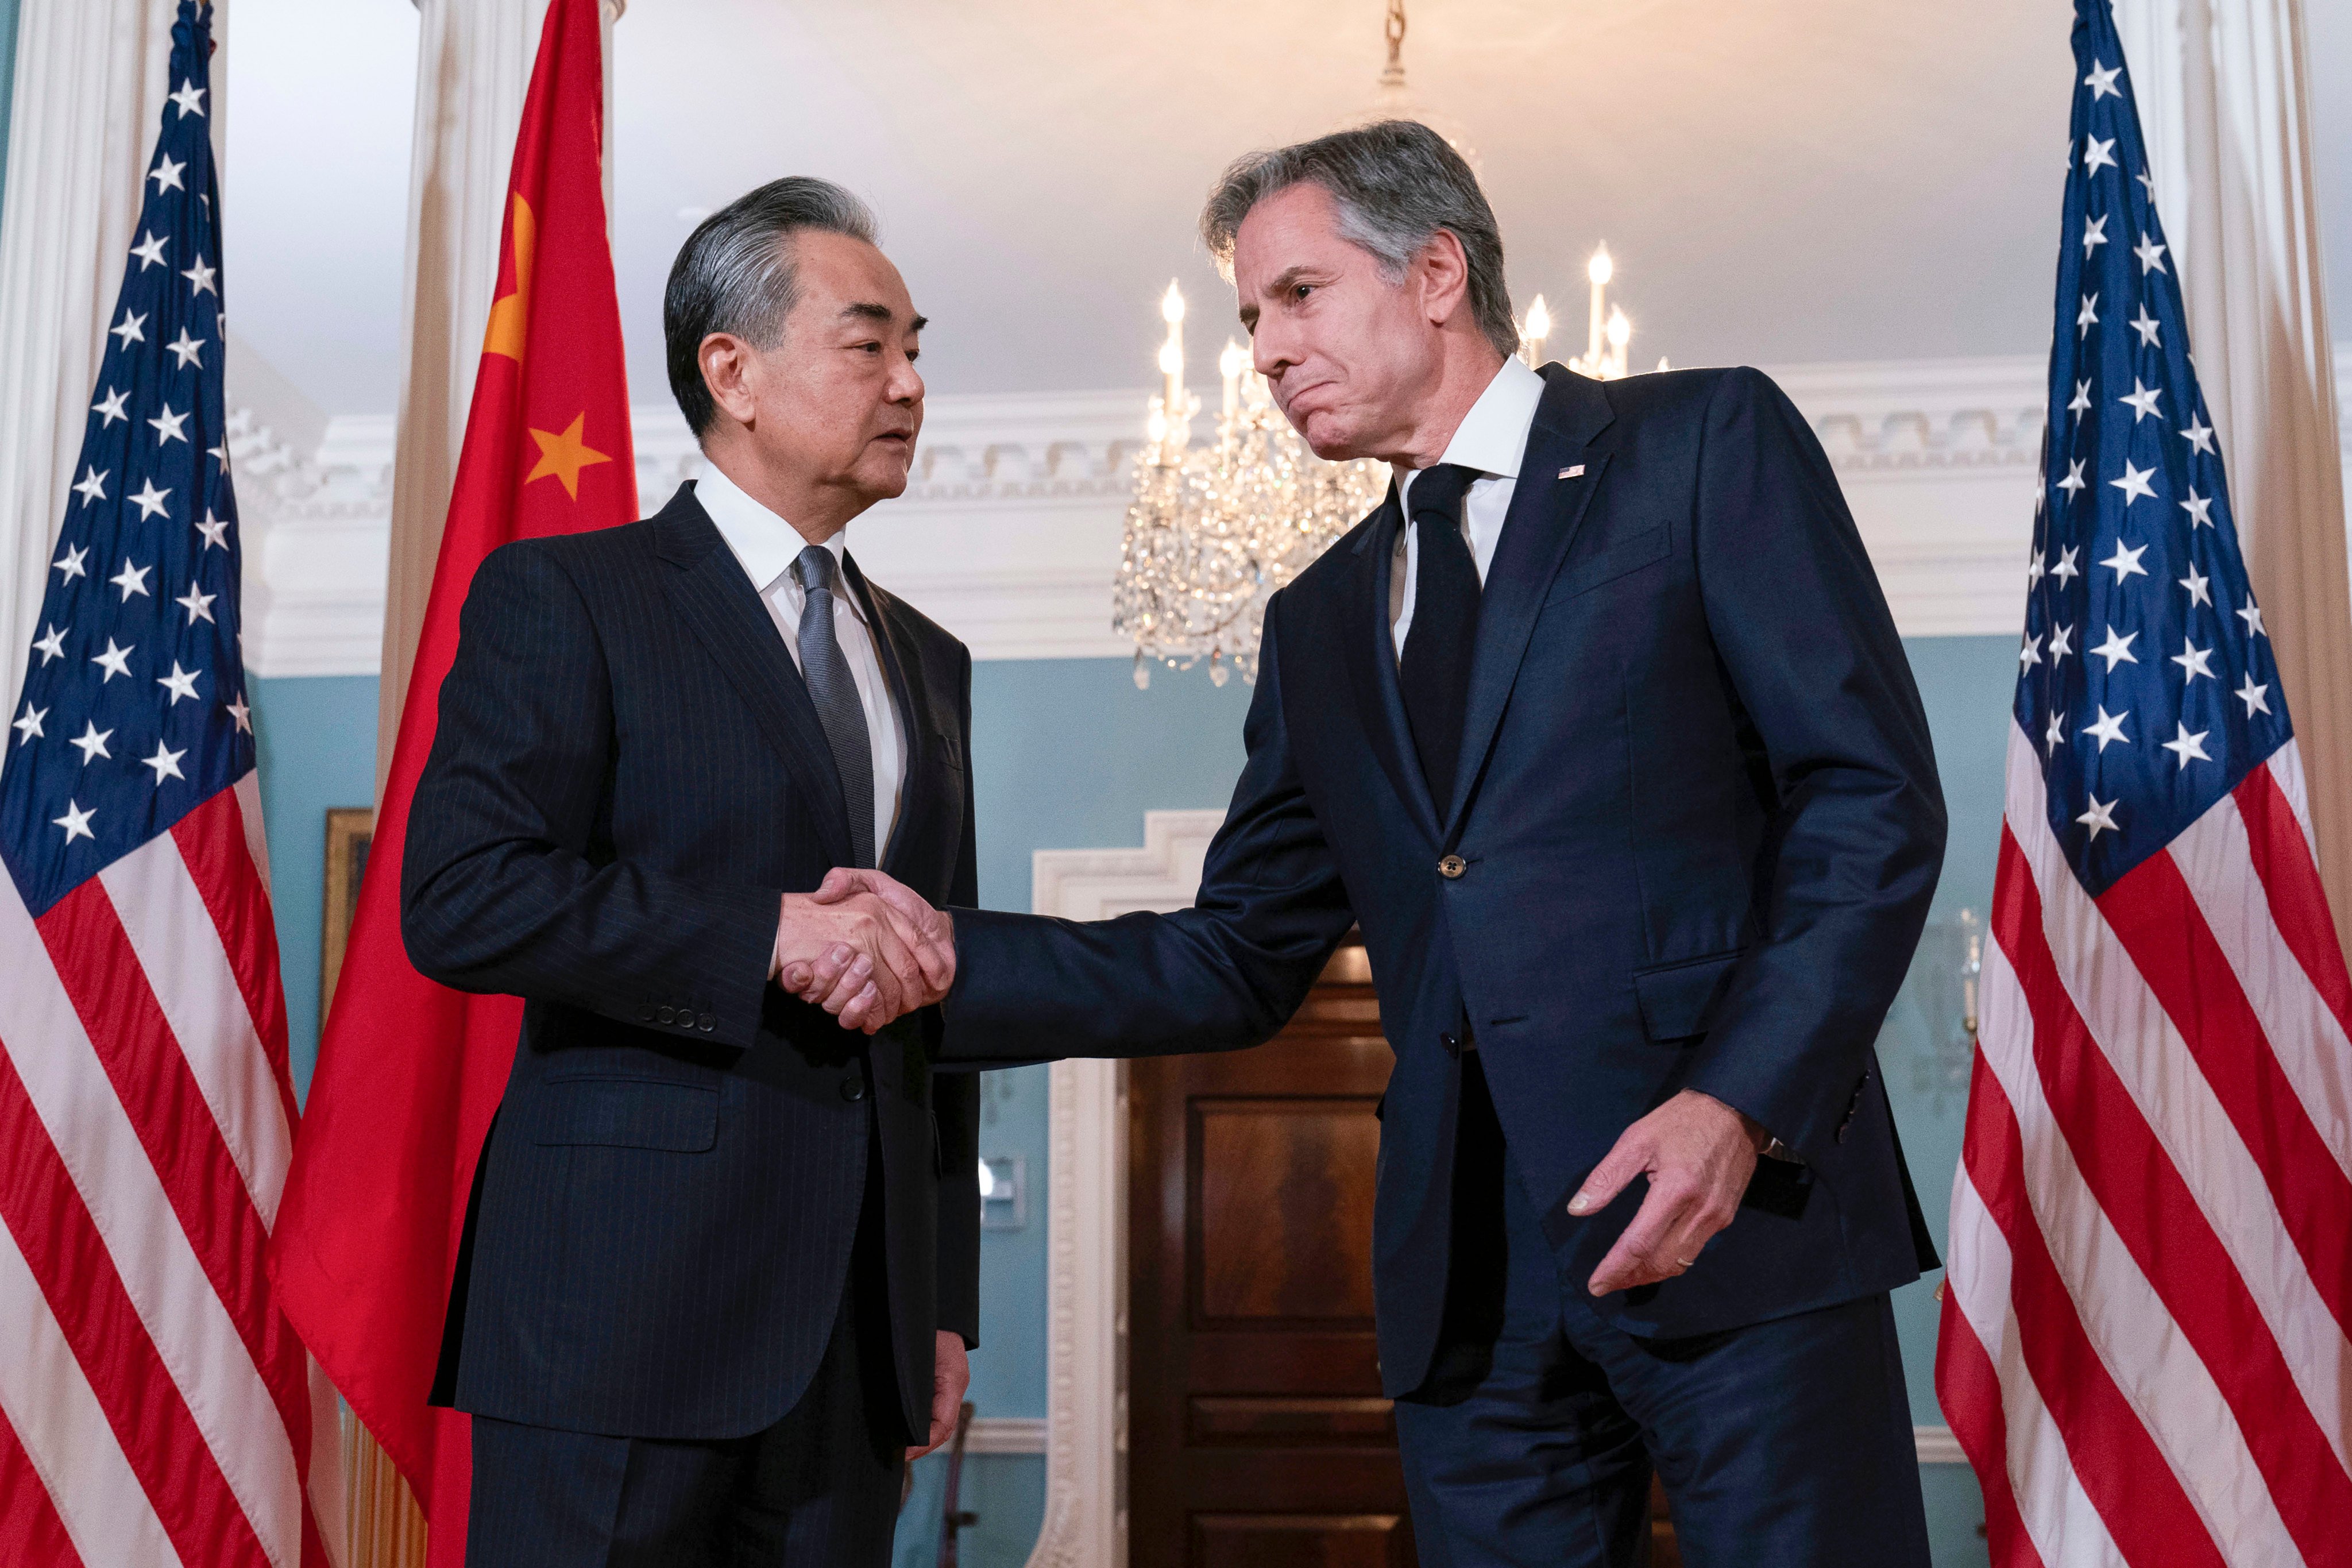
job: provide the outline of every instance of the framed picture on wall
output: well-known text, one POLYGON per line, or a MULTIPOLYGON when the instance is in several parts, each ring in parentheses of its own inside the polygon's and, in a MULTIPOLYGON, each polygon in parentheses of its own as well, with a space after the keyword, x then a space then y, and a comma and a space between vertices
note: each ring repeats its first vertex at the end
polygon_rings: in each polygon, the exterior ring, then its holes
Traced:
POLYGON ((372 807, 343 807, 326 810, 320 1005, 322 1021, 332 998, 355 913, 373 832, 374 813, 372 807))

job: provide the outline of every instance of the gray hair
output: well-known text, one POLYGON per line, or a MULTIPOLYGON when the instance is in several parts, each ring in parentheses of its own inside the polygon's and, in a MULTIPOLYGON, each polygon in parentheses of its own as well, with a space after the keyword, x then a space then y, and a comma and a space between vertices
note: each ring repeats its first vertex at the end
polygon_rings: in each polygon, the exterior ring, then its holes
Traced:
POLYGON ((1201 235, 1223 274, 1230 279, 1235 235, 1247 214, 1258 203, 1298 184, 1314 184, 1328 193, 1337 206, 1339 236, 1377 258, 1381 276, 1391 284, 1402 282, 1410 260, 1443 229, 1455 235, 1466 257, 1468 298, 1476 324, 1492 345, 1507 357, 1517 352, 1520 341, 1505 279, 1504 253, 1498 226, 1473 170, 1436 132, 1416 121, 1390 119, 1332 133, 1310 142, 1245 154, 1228 167, 1208 198, 1201 218, 1201 235))
POLYGON ((774 346, 798 298, 795 258, 790 237, 804 229, 829 232, 876 244, 876 223, 870 208, 845 189, 819 178, 793 176, 778 179, 755 189, 703 220, 688 238, 674 262, 663 298, 667 375, 675 398, 698 438, 707 434, 717 419, 718 408, 704 378, 699 360, 700 343, 714 331, 733 334, 762 350, 774 346))

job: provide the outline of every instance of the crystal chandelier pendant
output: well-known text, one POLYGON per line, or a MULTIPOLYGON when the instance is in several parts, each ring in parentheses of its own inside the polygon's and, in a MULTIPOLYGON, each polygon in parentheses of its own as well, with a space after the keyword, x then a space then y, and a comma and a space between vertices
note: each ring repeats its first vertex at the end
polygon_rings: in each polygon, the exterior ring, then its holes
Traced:
POLYGON ((1152 661, 1182 670, 1207 659, 1212 684, 1223 687, 1234 673, 1255 683, 1265 602, 1378 504, 1388 484, 1386 468, 1371 461, 1334 464, 1317 458, 1279 412, 1265 381, 1251 366, 1247 349, 1229 341, 1218 360, 1223 390, 1213 442, 1194 447, 1189 435, 1201 403, 1183 385, 1183 300, 1172 282, 1160 308, 1169 331, 1158 359, 1164 384, 1147 406, 1147 440, 1136 458, 1134 493, 1124 522, 1121 559, 1114 594, 1114 628, 1136 643, 1136 685, 1148 689, 1152 661))

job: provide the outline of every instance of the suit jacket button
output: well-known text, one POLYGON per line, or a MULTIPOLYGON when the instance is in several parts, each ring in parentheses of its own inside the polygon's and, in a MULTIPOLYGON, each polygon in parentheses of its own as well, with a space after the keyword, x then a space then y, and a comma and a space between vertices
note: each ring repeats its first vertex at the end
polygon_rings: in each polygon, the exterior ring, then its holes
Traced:
POLYGON ((658 1008, 656 1014, 657 1021, 665 1026, 676 1022, 677 1011, 673 1006, 666 1005, 658 1008))
POLYGON ((866 1092, 866 1087, 862 1078, 854 1077, 847 1079, 842 1084, 840 1091, 842 1098, 845 1100, 853 1102, 863 1100, 866 1092))
POLYGON ((1466 863, 1460 855, 1449 854, 1443 858, 1438 864, 1439 873, 1447 879, 1457 879, 1462 877, 1466 869, 1466 863))
POLYGON ((642 1023, 652 1023, 656 1017, 656 1010, 652 1004, 645 1004, 640 1008, 638 1016, 642 1023))
POLYGON ((1459 1057, 1461 1050, 1461 1043, 1456 1035, 1451 1031, 1442 1033, 1438 1038, 1443 1048, 1451 1056, 1459 1057))
POLYGON ((715 1031, 715 1018, 713 1015, 706 1012, 700 1015, 696 1021, 696 1026, 701 1032, 709 1033, 715 1031))

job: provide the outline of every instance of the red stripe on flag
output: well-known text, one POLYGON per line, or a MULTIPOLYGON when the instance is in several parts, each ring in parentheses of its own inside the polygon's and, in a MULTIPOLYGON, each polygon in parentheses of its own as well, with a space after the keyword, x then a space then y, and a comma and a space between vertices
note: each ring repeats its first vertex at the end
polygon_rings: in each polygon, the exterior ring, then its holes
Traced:
POLYGON ((2013 1108, 1979 1052, 1961 1162, 2011 1248, 2012 1299, 2022 1357, 2074 1463, 2075 1476, 2128 1563, 2178 1568, 2204 1563, 2220 1568, 2223 1560, 2175 1472, 2095 1352, 2027 1201, 2021 1139, 2013 1108))
POLYGON ((299 1125, 299 1113, 290 1078, 286 1013, 272 909, 266 887, 247 847, 236 791, 223 790, 176 823, 171 834, 218 932, 277 1082, 289 1127, 299 1125))
MULTIPOLYGON (((2025 1528, 2009 1477, 2007 1428, 1998 1373, 1974 1328, 1960 1312, 1956 1297, 1948 1289, 1941 1309, 1936 1375, 1937 1393, 1955 1435, 1980 1482, 1986 1513, 1985 1526, 1990 1560, 1997 1568, 2042 1568, 2042 1561, 2025 1528)), ((1976 1071, 1987 1071, 1979 1056, 1976 1071)))
POLYGON ((183 1564, 269 1566, 260 1542, 126 1292, 88 1208, 59 1158, 9 1056, 0 1049, 0 1211, 105 1413, 119 1443, 183 1564))
POLYGON ((2273 921, 2286 946, 2347 1036, 2352 1036, 2352 985, 2310 843, 2269 765, 2254 768, 2232 794, 2247 832, 2254 870, 2265 890, 2273 921))
MULTIPOLYGON (((320 1531, 315 1509, 306 1485, 302 1500, 301 1537, 301 1568, 336 1568, 334 1557, 329 1552, 320 1531)), ((307 1470, 309 1459, 307 1452, 302 1458, 307 1470)))
POLYGON ((299 1466, 306 1468, 311 1440, 306 1351, 274 1304, 265 1269, 268 1233, 217 1122, 172 1031, 101 882, 93 877, 81 884, 35 921, 62 984, 132 1128, 145 1150, 187 1240, 271 1394, 299 1466))
POLYGON ((2095 903, 2172 1023, 2263 1175, 2291 1240, 2303 1257, 2317 1290, 2341 1325, 2352 1326, 2352 1184, 2321 1136, 2292 1083, 2285 1078, 2235 974, 2168 852, 2159 852, 2132 869, 2095 903))
POLYGON ((2104 1216, 2124 1243, 2230 1406, 2284 1522, 2309 1563, 2352 1563, 2352 1534, 2341 1527, 2352 1515, 2352 1484, 2288 1366, 2275 1337, 2216 1233, 2063 986, 2046 935, 2041 897, 2022 849, 2003 825, 1991 928, 2025 997, 2032 1019, 2032 1047, 2043 1095, 2104 1216))
POLYGON ((5 1413, 0 1411, 0 1563, 53 1568, 80 1568, 81 1562, 47 1489, 5 1413))

